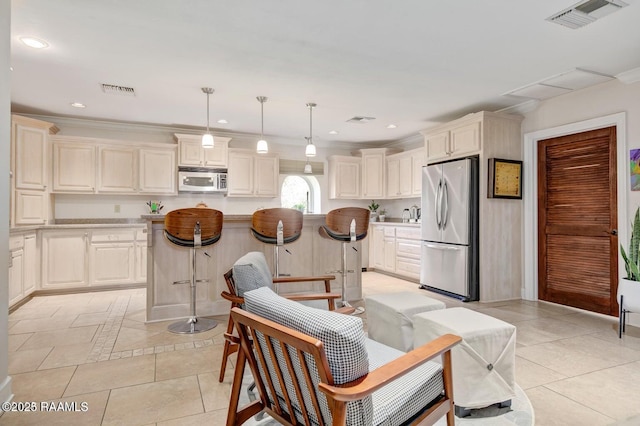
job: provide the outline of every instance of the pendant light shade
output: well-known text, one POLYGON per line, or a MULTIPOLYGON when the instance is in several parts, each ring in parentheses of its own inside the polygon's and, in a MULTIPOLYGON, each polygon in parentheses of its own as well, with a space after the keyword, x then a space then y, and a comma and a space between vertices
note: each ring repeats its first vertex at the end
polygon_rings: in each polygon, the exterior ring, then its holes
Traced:
POLYGON ((312 157, 316 156, 316 149, 315 145, 311 142, 311 138, 305 138, 308 142, 306 146, 305 153, 306 156, 308 157, 312 157))
POLYGON ((261 137, 257 143, 256 150, 258 154, 263 154, 268 153, 268 144, 264 137, 264 121, 263 106, 265 102, 266 102, 268 98, 263 96, 258 96, 257 99, 261 105, 261 137))
POLYGON ((209 130, 209 97, 214 91, 214 89, 205 87, 201 89, 207 96, 207 128, 206 132, 202 137, 202 148, 214 148, 214 139, 212 135, 209 130))
POLYGON ((311 164, 309 162, 307 158, 307 161, 304 167, 304 172, 305 174, 309 174, 313 173, 311 164))
MULTIPOLYGON (((316 148, 312 140, 312 112, 313 108, 317 105, 314 103, 308 103, 306 104, 309 109, 310 113, 310 129, 309 136, 310 137, 306 138, 308 143, 307 143, 305 151, 305 155, 308 157, 315 157, 316 155, 316 148)), ((310 164, 309 167, 311 167, 310 164)), ((305 168, 306 170, 306 165, 305 168)))

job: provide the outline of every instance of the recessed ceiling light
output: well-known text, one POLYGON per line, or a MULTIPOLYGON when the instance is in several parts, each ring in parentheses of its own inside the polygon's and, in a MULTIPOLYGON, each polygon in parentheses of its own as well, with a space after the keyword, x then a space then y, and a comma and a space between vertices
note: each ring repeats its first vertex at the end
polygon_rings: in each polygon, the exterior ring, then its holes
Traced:
POLYGON ((332 135, 336 135, 340 133, 339 132, 335 130, 330 130, 332 131, 327 132, 332 135))
POLYGON ((85 104, 78 102, 74 102, 70 104, 70 105, 75 108, 85 108, 86 106, 85 104))
POLYGON ((219 119, 217 122, 217 123, 222 124, 228 124, 228 121, 225 119, 219 119))
POLYGON ((397 128, 397 125, 393 124, 389 124, 385 127, 389 129, 393 129, 397 128))
POLYGON ((31 37, 21 37, 20 40, 22 43, 30 47, 37 49, 43 49, 48 47, 49 45, 48 43, 40 39, 35 38, 31 37))

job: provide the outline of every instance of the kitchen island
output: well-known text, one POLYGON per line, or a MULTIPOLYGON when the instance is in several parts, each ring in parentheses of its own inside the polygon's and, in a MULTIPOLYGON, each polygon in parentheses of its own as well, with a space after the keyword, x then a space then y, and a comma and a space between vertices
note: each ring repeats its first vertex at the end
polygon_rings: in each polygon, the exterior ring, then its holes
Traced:
MULTIPOLYGON (((187 317, 189 313, 190 290, 188 284, 174 286, 173 282, 188 279, 190 275, 190 249, 176 246, 168 242, 164 236, 164 216, 156 214, 142 215, 147 224, 147 322, 187 317)), ((210 281, 197 284, 197 316, 204 316, 228 314, 231 304, 219 295, 227 289, 223 274, 230 269, 235 261, 249 251, 263 251, 272 271, 274 267, 273 245, 262 244, 250 234, 251 215, 225 215, 221 237, 217 244, 199 249, 197 256, 197 279, 206 279, 210 281)), ((325 215, 321 214, 304 215, 302 235, 298 240, 280 249, 280 275, 303 276, 324 275, 341 268, 340 243, 322 238, 317 229, 325 223, 325 215)), ((348 252, 348 269, 354 271, 348 275, 347 300, 362 299, 361 279, 362 257, 361 242, 356 242, 348 252)), ((279 292, 296 291, 310 289, 321 291, 323 287, 321 282, 302 285, 282 285, 279 292)), ((332 282, 332 291, 341 292, 341 277, 339 273, 333 272, 337 279, 332 282)))

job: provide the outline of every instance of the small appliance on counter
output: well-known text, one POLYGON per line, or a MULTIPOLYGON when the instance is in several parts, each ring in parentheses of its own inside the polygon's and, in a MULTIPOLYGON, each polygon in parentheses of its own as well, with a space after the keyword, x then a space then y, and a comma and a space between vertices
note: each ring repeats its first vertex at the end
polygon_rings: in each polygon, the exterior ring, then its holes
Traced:
POLYGON ((410 207, 409 212, 410 210, 410 215, 409 222, 412 223, 417 223, 418 217, 419 219, 419 213, 418 215, 419 208, 415 205, 414 205, 410 207))
POLYGON ((405 223, 409 223, 409 222, 411 218, 411 214, 409 209, 404 209, 402 215, 402 222, 405 223))

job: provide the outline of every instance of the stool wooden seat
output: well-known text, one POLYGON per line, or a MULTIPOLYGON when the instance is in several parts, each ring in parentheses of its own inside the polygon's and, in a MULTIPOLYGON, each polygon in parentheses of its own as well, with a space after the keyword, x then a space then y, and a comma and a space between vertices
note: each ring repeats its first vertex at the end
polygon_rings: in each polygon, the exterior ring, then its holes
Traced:
MULTIPOLYGON (((369 224, 370 213, 368 209, 356 207, 346 207, 333 210, 327 213, 325 224, 318 229, 319 233, 322 237, 341 242, 342 244, 342 259, 341 270, 337 271, 331 271, 331 273, 341 273, 342 277, 342 302, 343 306, 350 306, 346 299, 346 292, 347 274, 355 271, 347 269, 347 243, 359 241, 366 238, 369 224)), ((364 313, 364 308, 357 308, 356 313, 364 313)))
POLYGON ((303 223, 303 215, 301 211, 287 208, 272 208, 259 210, 253 213, 251 232, 255 238, 264 243, 274 245, 274 277, 280 277, 279 264, 279 248, 283 245, 291 243, 297 240, 301 235, 303 223))
POLYGON ((191 248, 191 279, 176 282, 172 284, 184 284, 189 283, 191 288, 190 315, 187 320, 173 323, 168 327, 169 331, 176 333, 184 333, 193 334, 211 329, 218 325, 216 321, 205 318, 196 318, 196 282, 206 282, 206 280, 196 280, 196 262, 198 249, 214 244, 220 239, 223 221, 223 213, 217 210, 205 208, 187 208, 170 211, 165 217, 164 224, 164 234, 168 241, 178 246, 191 248))

